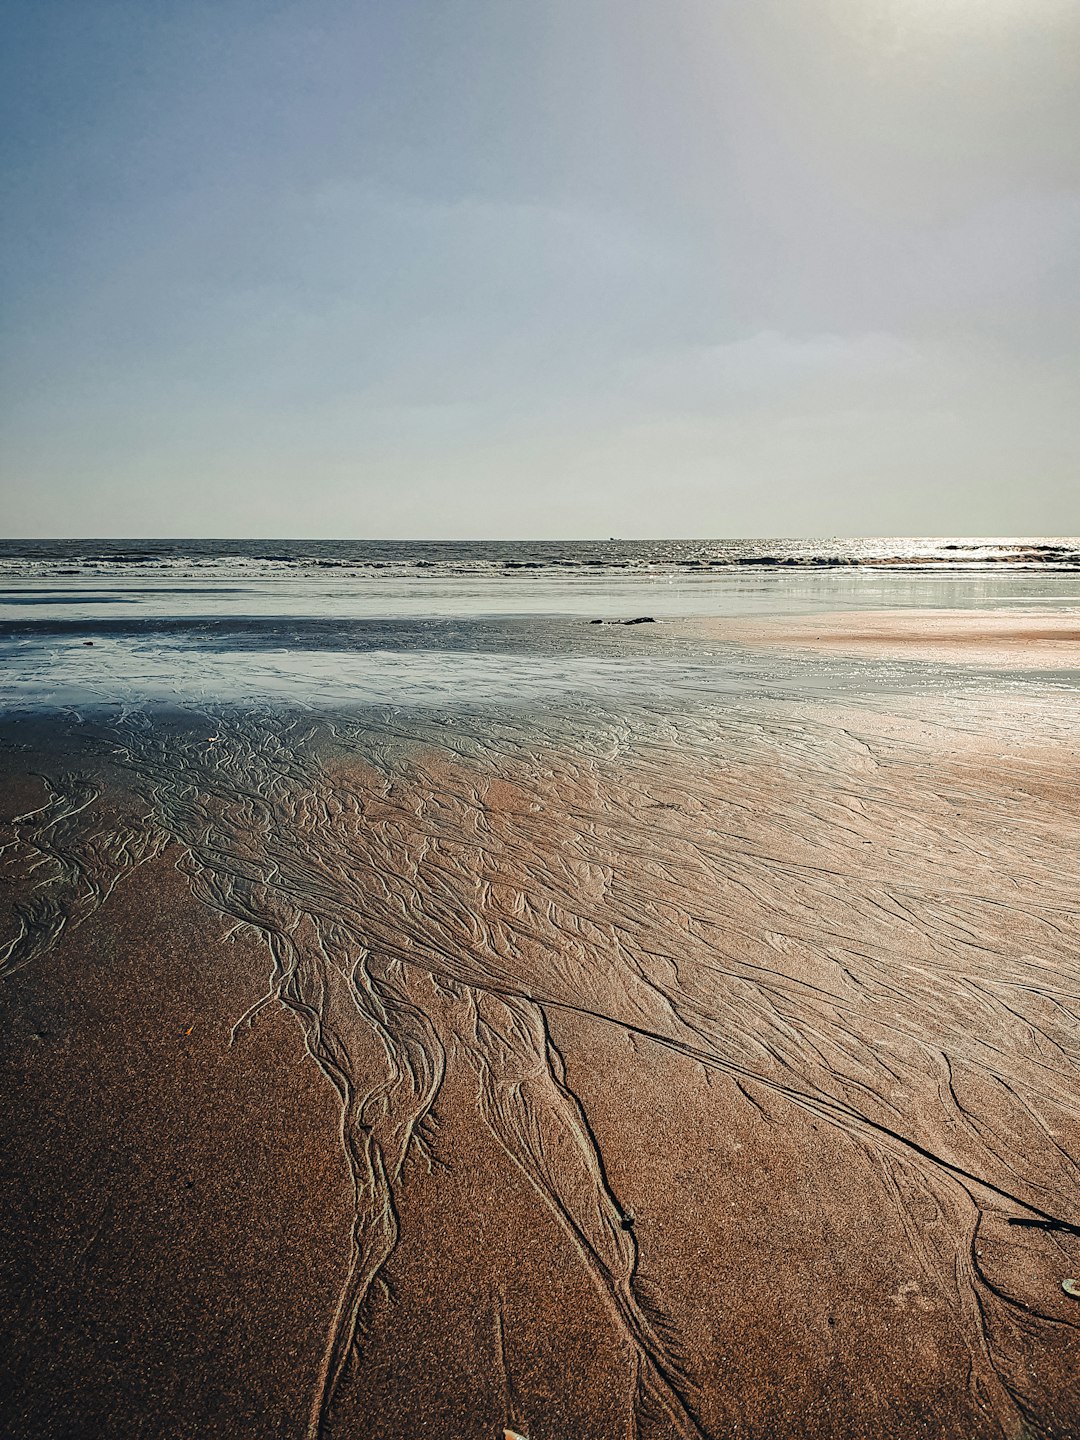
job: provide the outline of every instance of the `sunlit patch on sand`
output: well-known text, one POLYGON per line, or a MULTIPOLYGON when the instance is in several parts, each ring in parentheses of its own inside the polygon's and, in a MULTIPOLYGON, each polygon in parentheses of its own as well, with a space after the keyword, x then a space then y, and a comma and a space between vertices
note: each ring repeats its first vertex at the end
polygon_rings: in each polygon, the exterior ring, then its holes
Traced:
POLYGON ((731 642, 787 649, 958 666, 973 665, 992 668, 1080 671, 1080 611, 989 610, 981 612, 919 609, 913 610, 864 611, 785 618, 753 623, 717 621, 693 622, 693 629, 731 642))

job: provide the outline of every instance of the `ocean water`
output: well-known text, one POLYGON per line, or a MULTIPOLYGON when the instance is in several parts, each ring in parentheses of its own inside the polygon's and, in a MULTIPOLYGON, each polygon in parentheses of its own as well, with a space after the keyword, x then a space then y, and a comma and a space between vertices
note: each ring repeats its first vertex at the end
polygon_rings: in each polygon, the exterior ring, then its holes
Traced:
POLYGON ((336 569, 355 574, 381 570, 406 575, 431 570, 446 574, 473 574, 520 570, 673 573, 701 568, 874 567, 971 569, 1002 566, 1080 571, 1080 538, 967 538, 752 539, 609 541, 427 541, 287 540, 62 540, 0 541, 0 575, 53 576, 163 572, 192 576, 214 573, 226 578, 336 569))
MULTIPOLYGON (((0 542, 0 709, 14 711, 277 701, 311 707, 381 705, 432 707, 634 696, 644 699, 828 692, 927 683, 926 667, 784 658, 688 642, 673 622, 696 617, 749 617, 897 608, 1080 608, 1080 538, 982 538, 555 542, 212 541, 41 540, 0 542), (637 627, 613 623, 647 616, 656 624, 637 627)), ((935 683, 963 678, 938 671, 935 683)))

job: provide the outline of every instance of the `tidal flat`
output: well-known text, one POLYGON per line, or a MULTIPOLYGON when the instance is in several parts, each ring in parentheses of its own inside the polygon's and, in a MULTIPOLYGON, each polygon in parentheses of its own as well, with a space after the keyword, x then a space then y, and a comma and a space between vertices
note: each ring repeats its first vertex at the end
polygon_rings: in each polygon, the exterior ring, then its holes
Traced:
POLYGON ((9 722, 3 729, 5 819, 4 1086, 11 1098, 3 1177, 8 1331, 2 1425, 9 1434, 447 1435, 610 1436, 1061 1436, 1075 1431, 1080 1309, 1061 1284, 1080 1270, 1077 910, 1080 774, 1070 697, 1026 691, 848 704, 773 702, 536 713, 311 715, 268 709, 9 722))
POLYGON ((245 580, 185 593, 182 622, 163 591, 136 622, 67 607, 63 576, 7 603, 0 729, 0 1080, 7 1100, 0 1163, 0 1306, 5 1314, 0 1432, 25 1440, 120 1435, 359 1440, 423 1436, 695 1440, 1068 1439, 1080 1410, 1080 1081, 1080 736, 1075 576, 986 582, 770 577, 740 573, 687 596, 650 577, 595 620, 536 581, 490 581, 425 621, 407 576, 394 619, 323 618, 336 599, 311 581, 305 614, 243 615, 245 580))

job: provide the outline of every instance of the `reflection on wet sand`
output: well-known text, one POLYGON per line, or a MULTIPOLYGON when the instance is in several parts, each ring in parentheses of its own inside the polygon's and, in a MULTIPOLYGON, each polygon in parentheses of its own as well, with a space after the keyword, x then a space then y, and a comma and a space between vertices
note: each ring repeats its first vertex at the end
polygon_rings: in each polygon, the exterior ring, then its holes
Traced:
POLYGON ((409 1225, 424 1233, 440 1193, 495 1218, 495 1239, 465 1275, 455 1252, 439 1254, 432 1312, 474 1286, 504 1398, 463 1433, 488 1434, 496 1420, 536 1437, 557 1434, 1067 1436, 1079 1403, 1074 1364, 1080 1313, 1060 1285, 1080 1267, 1076 854, 1080 854, 1080 786, 1067 719, 1030 734, 1031 710, 1002 701, 868 712, 745 706, 731 711, 538 720, 380 717, 311 723, 272 713, 207 712, 192 724, 135 717, 84 732, 78 774, 42 764, 45 791, 10 824, 4 855, 17 895, 4 969, 48 968, 50 953, 124 885, 172 856, 198 901, 222 917, 222 934, 260 942, 270 979, 231 1032, 238 1046, 269 1006, 289 1012, 336 1099, 351 1191, 351 1231, 306 1427, 307 1436, 422 1434, 411 1394, 386 1380, 399 1297, 415 1292, 409 1225), (566 1399, 523 1383, 548 1334, 574 1332, 555 1294, 522 1334, 497 1271, 529 1236, 529 1193, 602 1304, 595 1344, 575 1352, 592 1394, 615 1394, 604 1420, 563 1412, 566 1399), (471 1153, 479 1175, 507 1173, 503 1234, 497 1179, 467 1189, 471 1153))

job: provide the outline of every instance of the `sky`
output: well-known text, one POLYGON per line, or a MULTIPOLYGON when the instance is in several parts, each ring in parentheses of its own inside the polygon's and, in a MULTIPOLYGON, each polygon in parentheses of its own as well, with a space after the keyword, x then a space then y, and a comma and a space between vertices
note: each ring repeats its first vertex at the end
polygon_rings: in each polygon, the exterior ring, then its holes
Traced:
POLYGON ((238 536, 388 538, 1078 534, 1080 526, 1080 11, 1078 0, 311 0, 5 0, 1 51, 0 530, 8 536, 238 536))

